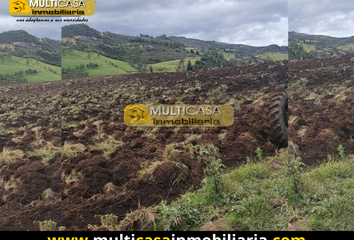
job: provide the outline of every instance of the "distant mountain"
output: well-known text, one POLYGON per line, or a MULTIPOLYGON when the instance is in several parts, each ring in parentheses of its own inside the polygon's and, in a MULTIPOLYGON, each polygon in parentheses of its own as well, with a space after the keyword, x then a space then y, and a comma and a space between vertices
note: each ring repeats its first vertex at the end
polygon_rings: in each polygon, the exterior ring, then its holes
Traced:
POLYGON ((0 52, 19 57, 24 58, 32 58, 40 61, 44 63, 56 66, 61 66, 61 42, 47 38, 38 38, 30 34, 23 30, 17 30, 13 31, 4 32, 0 33, 0 52))
POLYGON ((176 42, 182 43, 186 46, 200 48, 222 48, 235 50, 236 53, 252 56, 254 56, 268 52, 275 52, 287 54, 288 52, 288 47, 284 46, 279 46, 274 44, 272 45, 262 47, 258 47, 240 44, 231 44, 213 41, 206 41, 195 39, 191 39, 183 37, 175 37, 174 36, 166 38, 176 42))
POLYGON ((317 58, 336 56, 346 54, 350 54, 354 53, 354 36, 340 38, 322 35, 313 35, 301 33, 293 32, 289 32, 289 58, 292 59, 317 58))
POLYGON ((293 32, 289 32, 289 39, 292 39, 302 41, 308 43, 316 43, 320 45, 321 46, 335 48, 340 46, 344 46, 348 44, 354 44, 354 36, 340 38, 323 35, 313 35, 301 33, 293 32))
POLYGON ((109 58, 127 62, 140 71, 147 71, 148 66, 157 67, 153 64, 167 65, 172 64, 174 66, 179 64, 170 61, 180 61, 180 66, 175 67, 184 70, 186 64, 182 63, 186 59, 192 60, 195 69, 202 68, 234 65, 276 59, 287 59, 288 47, 281 47, 276 45, 272 45, 263 47, 258 47, 236 44, 230 44, 213 41, 206 41, 181 37, 163 35, 156 37, 150 36, 146 34, 140 34, 140 36, 129 36, 116 33, 98 31, 84 24, 68 25, 62 28, 62 35, 63 51, 70 51, 70 49, 87 52, 95 52, 109 58))

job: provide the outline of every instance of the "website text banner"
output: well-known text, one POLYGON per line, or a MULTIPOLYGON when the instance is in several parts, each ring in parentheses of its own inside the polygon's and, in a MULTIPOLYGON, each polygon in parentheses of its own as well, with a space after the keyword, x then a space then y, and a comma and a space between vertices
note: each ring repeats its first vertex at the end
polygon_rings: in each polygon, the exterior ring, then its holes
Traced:
MULTIPOLYGON (((31 231, 25 233, 30 236, 31 236, 35 239, 42 240, 306 240, 329 239, 343 239, 348 236, 348 232, 341 232, 337 231, 333 232, 323 231, 270 231, 244 231, 240 232, 232 231, 225 231, 221 232, 213 231, 189 231, 183 232, 171 231, 167 232, 155 231, 154 232, 148 231, 136 231, 126 232, 122 231, 118 232, 112 231, 101 231, 71 232, 67 231, 59 232, 37 232, 31 231)), ((18 234, 19 235, 25 232, 13 232, 14 235, 18 234)))

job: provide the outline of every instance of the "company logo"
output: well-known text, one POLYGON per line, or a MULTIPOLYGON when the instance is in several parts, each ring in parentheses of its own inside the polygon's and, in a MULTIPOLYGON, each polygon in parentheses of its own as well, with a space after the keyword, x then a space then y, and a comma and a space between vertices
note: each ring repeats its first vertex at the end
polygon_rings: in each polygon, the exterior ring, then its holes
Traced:
POLYGON ((127 126, 166 127, 182 127, 180 126, 201 127, 230 126, 234 123, 234 107, 227 105, 127 105, 124 110, 124 121, 127 126))
POLYGON ((94 15, 95 11, 95 0, 11 0, 9 3, 9 13, 13 16, 21 17, 22 16, 44 16, 48 17, 53 16, 58 17, 65 16, 63 17, 76 16, 89 16, 94 15))
POLYGON ((126 122, 139 123, 147 123, 151 121, 152 120, 151 117, 146 109, 144 105, 130 105, 126 107, 124 113, 125 114, 124 118, 126 122))
POLYGON ((10 1, 10 13, 29 13, 31 9, 29 7, 27 3, 23 0, 22 1, 18 0, 12 0, 14 1, 10 1))

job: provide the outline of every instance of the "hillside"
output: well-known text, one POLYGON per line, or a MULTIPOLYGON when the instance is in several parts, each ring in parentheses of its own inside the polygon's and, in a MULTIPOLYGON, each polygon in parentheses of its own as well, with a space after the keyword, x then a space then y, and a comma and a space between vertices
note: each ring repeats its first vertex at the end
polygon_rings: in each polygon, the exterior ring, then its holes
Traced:
POLYGON ((354 53, 354 36, 342 38, 338 38, 329 36, 321 35, 312 35, 301 33, 293 32, 289 32, 289 59, 304 59, 319 58, 336 56, 354 53))
POLYGON ((268 52, 274 52, 287 54, 288 50, 289 49, 285 46, 279 46, 274 44, 272 45, 261 47, 257 47, 240 44, 229 44, 220 42, 212 41, 206 41, 195 39, 191 39, 183 37, 175 37, 171 36, 173 37, 169 37, 166 39, 171 39, 173 41, 184 44, 186 46, 198 48, 215 48, 226 49, 234 51, 239 55, 243 55, 256 56, 256 55, 268 52))
POLYGON ((61 43, 58 41, 46 38, 38 38, 22 30, 17 30, 0 33, 0 84, 8 84, 15 83, 52 81, 61 80, 61 43))
MULTIPOLYGON (((280 47, 276 45, 272 45, 263 47, 254 47, 245 45, 221 43, 214 41, 206 41, 181 37, 161 35, 162 36, 150 36, 146 34, 140 34, 140 36, 129 36, 116 33, 98 31, 84 24, 68 25, 62 28, 62 44, 68 49, 73 49, 86 52, 93 52, 109 58, 126 62, 141 72, 150 72, 150 66, 160 69, 160 72, 165 71, 186 71, 182 64, 179 69, 177 62, 188 62, 190 59, 195 69, 200 69, 214 67, 222 67, 249 64, 275 60, 270 58, 258 57, 263 54, 275 54, 282 57, 274 58, 277 60, 282 60, 287 59, 287 47, 280 47)), ((67 61, 64 56, 63 62, 67 61)))
POLYGON ((76 50, 69 49, 63 48, 63 58, 62 67, 63 79, 67 79, 71 77, 83 77, 88 76, 93 77, 93 76, 116 75, 125 74, 134 72, 138 71, 126 62, 108 58, 96 53, 90 52, 84 52, 76 50))
POLYGON ((37 82, 56 81, 61 80, 61 68, 44 63, 32 58, 28 59, 14 56, 10 56, 0 52, 0 84, 7 84, 16 82, 19 83, 26 82, 30 83, 37 82))
POLYGON ((46 38, 38 38, 22 30, 16 30, 12 31, 4 32, 0 33, 0 51, 5 53, 19 57, 26 58, 33 58, 45 63, 56 66, 61 67, 61 45, 60 41, 50 39, 46 38))

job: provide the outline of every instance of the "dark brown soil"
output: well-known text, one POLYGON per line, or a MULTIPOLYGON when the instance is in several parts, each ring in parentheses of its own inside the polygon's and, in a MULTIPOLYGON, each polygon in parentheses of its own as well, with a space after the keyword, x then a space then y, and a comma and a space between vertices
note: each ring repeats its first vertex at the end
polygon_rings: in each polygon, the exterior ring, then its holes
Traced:
POLYGON ((289 99, 290 122, 289 131, 290 135, 289 140, 298 145, 301 153, 302 160, 309 165, 317 164, 328 159, 328 155, 334 156, 338 155, 337 148, 341 143, 345 149, 345 154, 354 153, 354 114, 354 58, 347 56, 337 58, 296 61, 289 64, 289 82, 290 86, 289 99), (305 83, 299 85, 299 82, 304 82, 305 79, 305 83))
POLYGON ((41 158, 28 155, 32 151, 44 147, 49 142, 59 149, 61 144, 60 110, 61 100, 60 91, 61 84, 58 82, 51 83, 33 84, 31 85, 27 84, 16 86, 4 87, 0 87, 0 134, 0 153, 5 149, 16 150, 20 150, 24 153, 24 157, 11 164, 2 162, 5 160, 0 158, 0 230, 38 230, 38 223, 34 221, 52 220, 58 222, 61 220, 61 205, 60 196, 62 191, 60 153, 56 154, 47 166, 41 162, 41 158))

